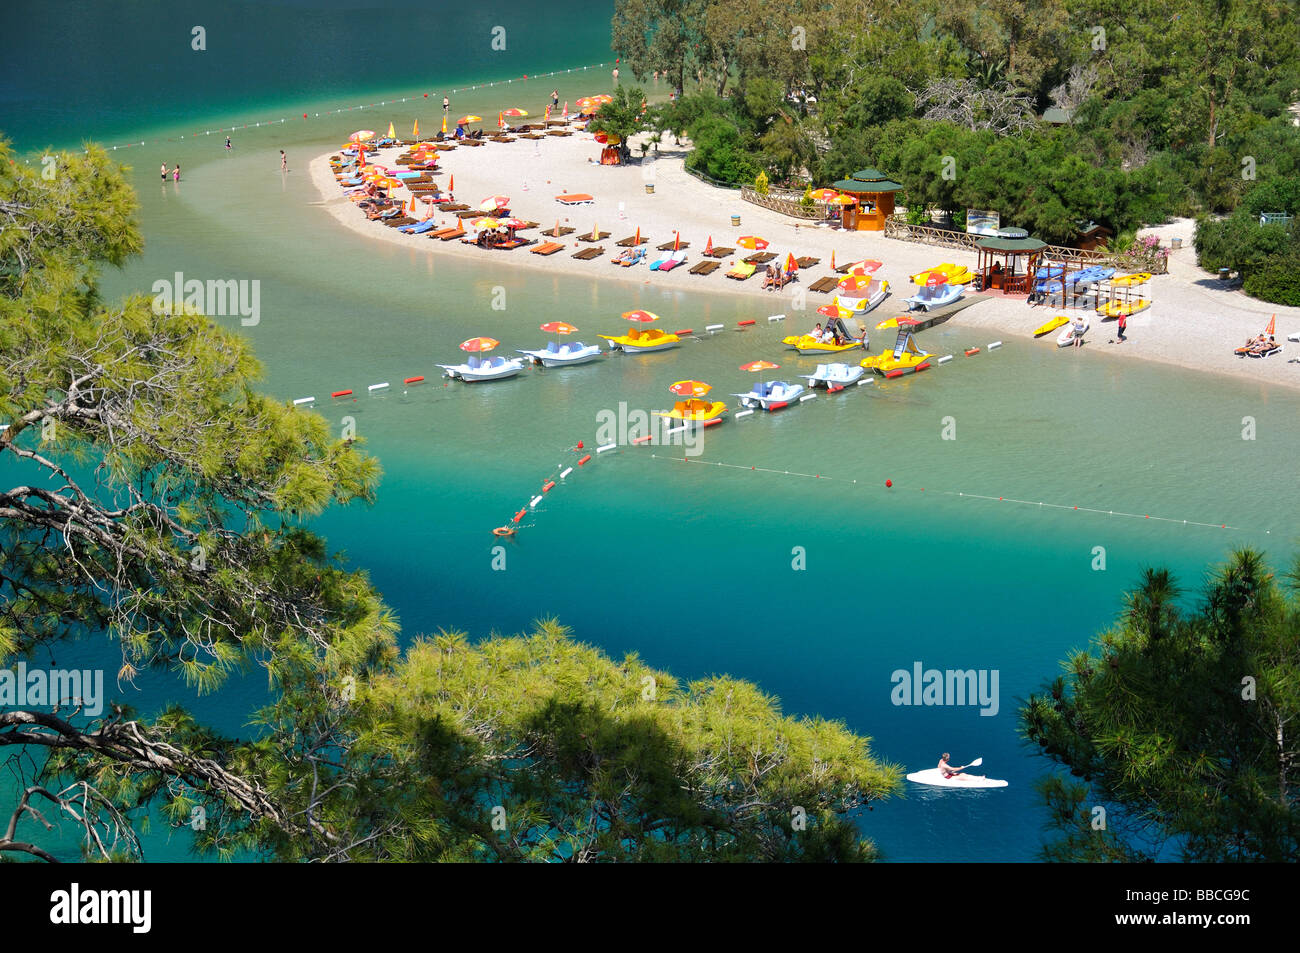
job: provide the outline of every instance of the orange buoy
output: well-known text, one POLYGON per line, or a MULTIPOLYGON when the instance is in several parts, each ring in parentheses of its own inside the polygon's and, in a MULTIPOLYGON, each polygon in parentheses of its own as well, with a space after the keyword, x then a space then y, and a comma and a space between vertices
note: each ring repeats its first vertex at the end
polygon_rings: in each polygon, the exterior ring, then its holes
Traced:
POLYGON ((673 333, 679 336, 685 335, 689 335, 694 333, 693 329, 681 329, 673 333))
POLYGON ((757 323, 755 319, 749 319, 747 320, 743 320, 738 322, 738 327, 751 326, 757 323))
POLYGON ((972 348, 968 348, 964 352, 966 356, 971 356, 980 352, 980 348, 976 347, 972 348))
POLYGON ((591 455, 587 454, 581 458, 577 461, 577 465, 582 466, 587 462, 591 460, 591 455))
POLYGON ((550 480, 543 484, 542 489, 543 493, 549 492, 549 490, 555 486, 555 480, 550 480))
POLYGON ((892 479, 888 479, 884 482, 887 488, 892 487, 892 479))
POLYGON ((414 376, 403 379, 403 384, 410 384, 424 382, 426 378, 423 376, 414 376))
POLYGON ((336 391, 331 393, 331 398, 336 398, 344 396, 348 396, 353 394, 353 390, 349 389, 345 390, 336 391))
POLYGON ((508 526, 493 528, 493 535, 500 537, 509 537, 515 535, 515 529, 508 526))
POLYGON ((522 508, 513 516, 512 522, 519 523, 526 514, 527 510, 526 508, 522 508))

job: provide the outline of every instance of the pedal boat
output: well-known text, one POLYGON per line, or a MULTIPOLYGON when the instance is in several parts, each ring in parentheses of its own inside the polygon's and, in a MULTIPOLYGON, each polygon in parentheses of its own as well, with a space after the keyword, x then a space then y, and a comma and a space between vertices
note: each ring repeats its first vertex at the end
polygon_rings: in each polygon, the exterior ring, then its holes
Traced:
POLYGON ((939 274, 945 277, 947 285, 962 285, 970 283, 975 278, 975 273, 971 272, 968 267, 956 265, 952 263, 944 263, 911 276, 909 277, 913 284, 923 285, 930 274, 939 274))
POLYGON ((620 349, 629 353, 646 353, 665 350, 678 346, 680 342, 678 335, 652 328, 644 330, 633 328, 622 336, 598 335, 609 341, 612 349, 620 349))
POLYGON ((800 355, 815 355, 839 353, 858 348, 862 346, 860 341, 855 340, 845 344, 823 343, 814 336, 809 334, 785 337, 782 342, 787 348, 795 349, 800 355))
POLYGON ((809 388, 815 388, 820 385, 830 391, 835 391, 855 383, 866 373, 862 366, 842 363, 832 363, 828 364, 819 364, 814 374, 801 375, 808 381, 809 388))
POLYGON ((712 401, 696 398, 675 402, 673 410, 665 412, 656 412, 656 416, 670 420, 707 426, 721 422, 727 410, 725 401, 712 401))
POLYGON ((524 355, 533 363, 549 367, 571 366, 588 363, 600 357, 602 353, 597 345, 586 345, 581 342, 572 342, 561 344, 551 341, 544 349, 528 350, 521 349, 517 352, 524 355))
POLYGON ((855 291, 839 291, 833 299, 833 304, 856 314, 864 314, 878 306, 889 294, 889 285, 888 281, 873 278, 868 284, 855 291))
POLYGON ((963 295, 964 287, 960 284, 945 283, 932 287, 928 286, 920 288, 915 295, 905 299, 910 310, 932 310, 955 302, 963 295))
POLYGON ((466 363, 457 365, 437 365, 445 371, 447 377, 468 382, 473 382, 506 379, 515 376, 523 369, 523 359, 498 356, 481 359, 476 356, 471 356, 466 363))
POLYGON ((898 338, 894 348, 866 358, 860 362, 860 366, 890 379, 918 372, 927 369, 931 366, 929 360, 932 355, 919 349, 910 330, 905 328, 899 330, 898 338))
POLYGON ((782 381, 768 381, 756 383, 750 392, 733 394, 744 407, 759 408, 765 411, 779 410, 798 400, 806 389, 803 385, 789 383, 782 381))

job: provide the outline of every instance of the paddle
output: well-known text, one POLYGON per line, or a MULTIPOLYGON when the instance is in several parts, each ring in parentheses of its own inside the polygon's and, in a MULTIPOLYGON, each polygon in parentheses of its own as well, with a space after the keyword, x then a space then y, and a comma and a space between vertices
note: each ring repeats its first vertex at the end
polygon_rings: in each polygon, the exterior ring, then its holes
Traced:
POLYGON ((978 767, 982 765, 983 761, 982 757, 978 757, 960 770, 964 770, 970 767, 978 767))

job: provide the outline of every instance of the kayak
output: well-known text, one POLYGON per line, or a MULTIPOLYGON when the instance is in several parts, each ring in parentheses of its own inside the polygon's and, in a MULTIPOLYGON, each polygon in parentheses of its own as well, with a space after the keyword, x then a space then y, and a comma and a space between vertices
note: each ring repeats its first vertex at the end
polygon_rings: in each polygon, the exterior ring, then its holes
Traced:
POLYGON ((1048 333, 1070 322, 1070 317, 1062 315, 1051 319, 1036 329, 1033 333, 1035 337, 1039 337, 1048 333))
POLYGON ((949 788, 997 788, 1009 786, 1006 780, 993 779, 976 775, 964 775, 966 780, 960 780, 945 778, 937 767, 907 774, 907 780, 916 783, 949 788))

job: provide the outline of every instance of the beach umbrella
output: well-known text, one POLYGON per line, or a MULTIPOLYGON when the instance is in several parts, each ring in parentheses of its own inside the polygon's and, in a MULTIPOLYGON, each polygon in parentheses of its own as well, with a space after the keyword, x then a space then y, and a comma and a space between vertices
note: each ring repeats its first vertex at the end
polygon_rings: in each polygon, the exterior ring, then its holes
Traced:
MULTIPOLYGON (((769 370, 778 369, 780 365, 764 360, 758 360, 740 366, 740 369, 752 373, 760 373, 769 370)), ((762 379, 762 385, 765 386, 765 373, 762 379)))
POLYGON ((792 253, 788 253, 785 268, 786 272, 794 272, 798 270, 798 264, 792 253))
POLYGON ((445 113, 442 119, 441 131, 444 136, 447 132, 447 117, 445 113))
POLYGON ((704 256, 711 256, 713 248, 711 234, 708 238, 704 252, 704 256))
POLYGON ((830 317, 844 319, 854 314, 851 310, 832 303, 823 306, 817 309, 817 313, 830 317))
POLYGON ((702 381, 690 380, 684 380, 673 383, 669 388, 670 392, 678 396, 691 397, 703 397, 711 391, 712 386, 702 381))
POLYGON ((638 246, 641 242, 639 226, 638 226, 635 233, 633 247, 638 246))
POLYGON ((512 218, 498 219, 496 221, 499 226, 505 227, 511 229, 518 229, 527 227, 527 222, 513 217, 512 218))
POLYGON ((864 275, 850 274, 839 281, 837 286, 842 289, 848 291, 853 291, 870 284, 871 279, 864 275))
POLYGON ((675 232, 674 245, 674 252, 677 252, 679 250, 680 242, 680 231, 675 232))
POLYGON ((484 199, 477 208, 483 211, 493 211, 505 209, 509 207, 510 201, 509 197, 500 195, 495 195, 484 199))
POLYGON ((548 103, 545 109, 544 120, 550 120, 551 105, 548 103))
POLYGON ((557 218, 554 229, 553 236, 558 238, 560 235, 560 222, 557 218))
POLYGON ((1275 321, 1276 315, 1274 314, 1271 318, 1267 328, 1266 327, 1265 335, 1271 337, 1275 335, 1275 321))
POLYGON ((621 316, 626 320, 643 323, 647 323, 659 320, 659 315, 640 309, 624 312, 621 316))
POLYGON ((518 117, 526 117, 530 114, 525 110, 518 108, 510 108, 503 111, 504 116, 515 118, 518 117))
POLYGON ((387 133, 387 137, 391 139, 395 137, 395 131, 393 123, 390 121, 387 133))
POLYGON ((568 115, 568 101, 564 102, 562 117, 567 119, 568 115))
POLYGON ((762 250, 767 248, 769 244, 768 240, 755 236, 742 236, 737 240, 737 244, 741 247, 754 250, 762 250))
POLYGON ((551 321, 540 326, 540 330, 548 333, 567 334, 573 333, 579 330, 577 327, 563 321, 551 321))
POLYGON ((482 117, 474 115, 466 115, 457 120, 458 125, 465 125, 471 123, 482 122, 482 117))
POLYGON ((498 121, 498 128, 502 130, 505 128, 505 123, 504 116, 503 112, 499 112, 498 121))
POLYGON ((375 134, 373 130, 358 130, 349 136, 349 140, 355 143, 359 143, 364 140, 368 140, 373 138, 375 134))
POLYGON ((845 205, 858 204, 858 198, 845 194, 841 194, 832 199, 828 200, 828 204, 845 205))
POLYGON ((582 111, 586 111, 590 107, 596 105, 596 101, 591 97, 583 97, 575 101, 575 106, 582 111))
POLYGON ((609 94, 600 94, 591 98, 595 101, 600 104, 608 103, 613 101, 613 96, 609 94))
POLYGON ((413 135, 413 139, 419 140, 419 126, 418 119, 414 120, 413 135))
POLYGON ((925 282, 925 287, 935 287, 947 283, 947 276, 937 272, 932 272, 927 275, 925 282))
POLYGON ((834 189, 826 188, 811 191, 810 196, 814 201, 826 202, 830 202, 839 197, 841 193, 834 189))
POLYGON ((450 193, 454 193, 454 173, 449 177, 448 192, 450 193))
POLYGON ((875 327, 876 330, 884 330, 898 327, 899 318, 896 315, 896 317, 885 319, 879 322, 875 327))
POLYGON ((872 275, 882 266, 882 262, 875 260, 866 259, 852 264, 848 267, 849 274, 862 275, 872 275))
POLYGON ((835 261, 835 252, 836 251, 832 250, 831 255, 831 259, 830 266, 833 271, 836 270, 835 261))
POLYGON ((605 132, 601 132, 594 135, 594 140, 599 143, 606 144, 608 140, 608 136, 605 132))
POLYGON ((593 229, 591 233, 590 241, 595 242, 599 240, 599 236, 598 225, 595 223, 593 223, 593 229))
POLYGON ((471 227, 477 229, 496 228, 500 223, 499 219, 488 217, 481 217, 475 219, 470 222, 471 227))
POLYGON ((477 337, 466 340, 459 345, 460 349, 467 352, 487 352, 499 346, 500 342, 489 337, 477 337))

